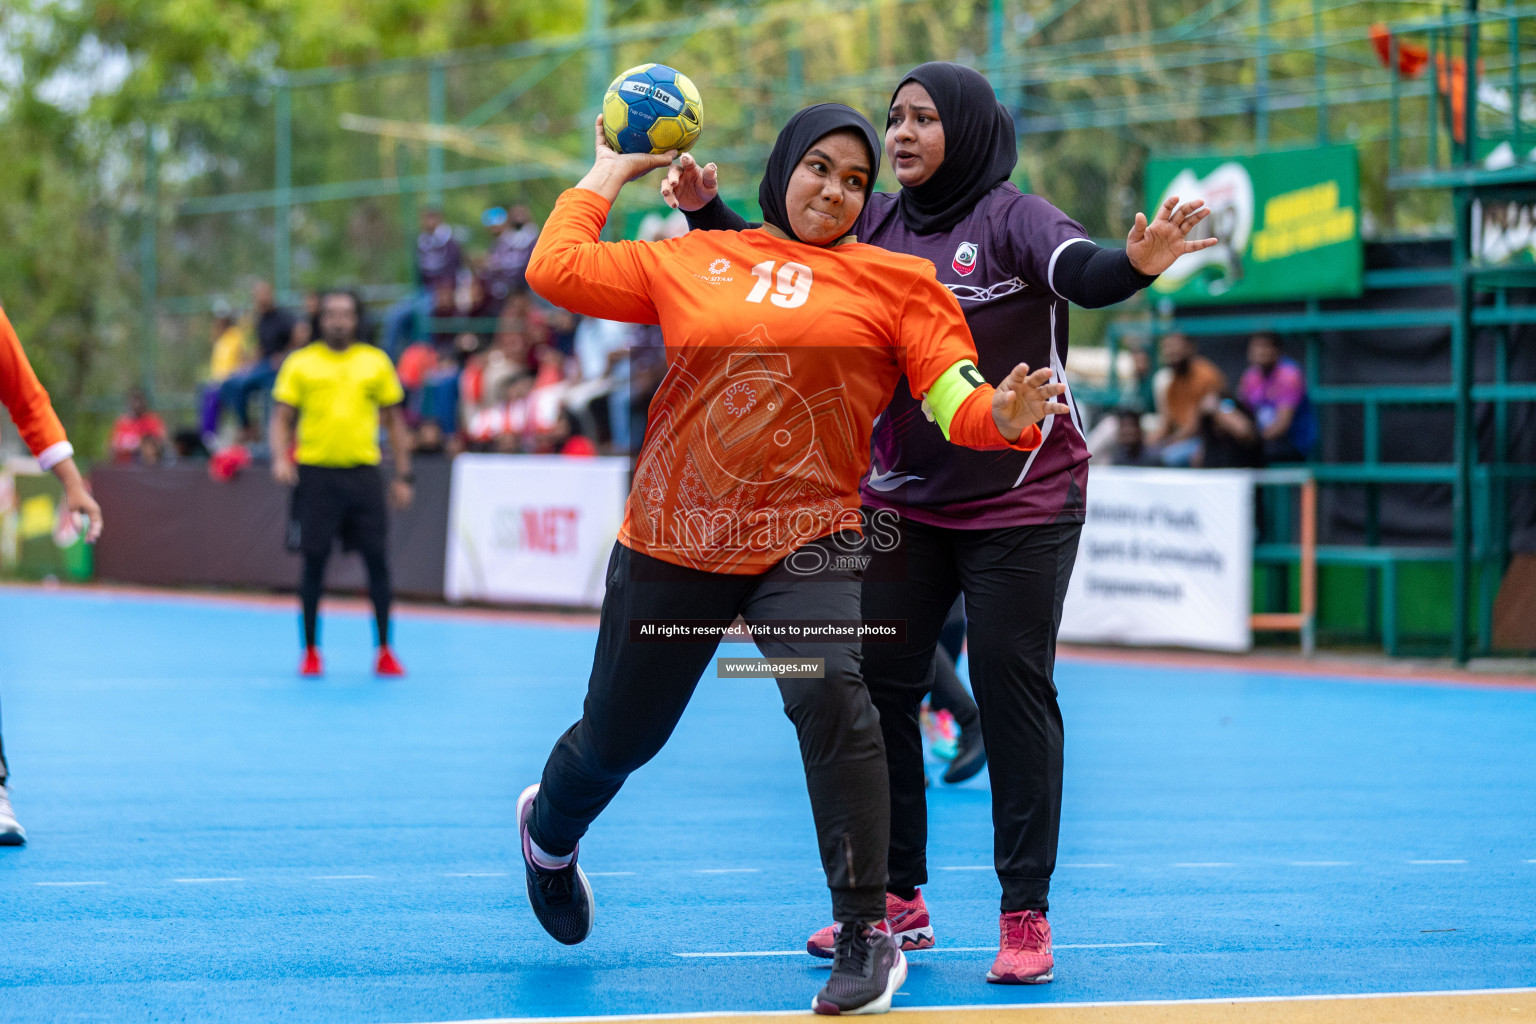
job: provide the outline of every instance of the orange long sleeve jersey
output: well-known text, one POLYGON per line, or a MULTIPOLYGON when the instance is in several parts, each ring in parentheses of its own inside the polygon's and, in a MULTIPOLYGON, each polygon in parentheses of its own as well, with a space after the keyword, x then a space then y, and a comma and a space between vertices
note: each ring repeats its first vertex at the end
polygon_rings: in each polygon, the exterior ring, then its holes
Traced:
POLYGON ((950 440, 973 448, 1030 450, 1039 444, 1040 430, 1033 426, 1011 445, 998 431, 989 412, 993 388, 968 367, 977 357, 961 308, 926 260, 852 242, 825 249, 779 237, 765 230, 699 231, 658 243, 597 241, 611 205, 592 190, 568 189, 545 224, 526 272, 530 286, 549 301, 588 317, 662 326, 669 368, 649 408, 647 431, 618 539, 631 549, 674 563, 717 573, 762 573, 807 542, 859 525, 859 480, 868 463, 871 426, 904 374, 915 398, 922 398, 944 377, 951 402, 959 378, 966 393, 949 423, 950 440))
POLYGON ((8 411, 23 439, 44 469, 48 470, 74 454, 63 427, 52 406, 48 395, 36 376, 4 311, 0 308, 0 402, 8 411))

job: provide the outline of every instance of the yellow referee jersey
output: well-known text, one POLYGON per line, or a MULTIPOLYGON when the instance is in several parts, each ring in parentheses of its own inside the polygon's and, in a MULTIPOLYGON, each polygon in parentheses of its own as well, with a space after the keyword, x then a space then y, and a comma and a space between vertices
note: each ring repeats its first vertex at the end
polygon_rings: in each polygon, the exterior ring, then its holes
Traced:
POLYGON ((376 465, 382 460, 379 445, 379 409, 401 403, 405 394, 391 362, 382 349, 356 342, 339 352, 322 342, 315 342, 289 355, 281 366, 273 392, 274 400, 298 409, 296 462, 303 465, 334 467, 376 465))

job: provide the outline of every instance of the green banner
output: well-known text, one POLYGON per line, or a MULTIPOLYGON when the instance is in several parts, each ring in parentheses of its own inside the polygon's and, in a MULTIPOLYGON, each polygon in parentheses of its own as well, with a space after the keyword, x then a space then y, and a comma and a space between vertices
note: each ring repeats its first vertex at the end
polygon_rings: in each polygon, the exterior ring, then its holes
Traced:
POLYGON ((1216 237, 1220 244, 1183 256, 1151 286, 1154 294, 1181 304, 1230 303, 1359 296, 1362 285, 1362 255, 1357 152, 1351 144, 1304 150, 1149 160, 1146 175, 1149 213, 1174 194, 1184 201, 1202 197, 1213 213, 1192 232, 1190 238, 1216 237))

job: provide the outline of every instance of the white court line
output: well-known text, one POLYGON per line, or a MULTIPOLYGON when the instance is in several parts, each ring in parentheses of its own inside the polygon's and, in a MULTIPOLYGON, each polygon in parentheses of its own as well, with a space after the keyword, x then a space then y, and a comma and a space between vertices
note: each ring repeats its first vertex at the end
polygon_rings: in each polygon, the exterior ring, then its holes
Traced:
POLYGON ((1086 869, 1091 868, 1095 869, 1106 868, 1116 868, 1122 866, 1115 863, 1066 863, 1057 865, 1058 868, 1077 868, 1086 869))
MULTIPOLYGON (((1282 1003, 1313 1001, 1350 1001, 1385 999, 1492 995, 1496 996, 1534 994, 1536 988, 1519 988, 1356 993, 1328 993, 1280 996, 1254 996, 1153 1000, 1093 1000, 1052 1002, 1051 1007, 1083 1007, 1087 1008, 1282 1003)), ((726 1017, 774 1017, 805 1013, 792 1009, 769 1010, 715 1010, 666 1013, 494 1018, 438 1022, 430 1024, 582 1024, 586 1022, 617 1022, 675 1020, 705 1020, 726 1017)), ((892 1007, 891 1013, 934 1012, 986 1013, 994 1016, 1001 1011, 1031 1012, 1033 1006, 997 1004, 971 1004, 967 1005, 913 1006, 892 1007)))
POLYGON ((70 887, 99 886, 109 884, 104 881, 41 881, 33 883, 35 886, 52 887, 70 887))
MULTIPOLYGON (((747 957, 791 956, 808 955, 802 949, 783 951, 731 951, 709 952, 674 952, 675 956, 685 958, 724 958, 747 957)), ((1134 942, 1132 943, 1109 943, 1055 944, 1054 949, 1098 949, 1148 947, 1162 946, 1159 942, 1134 942)), ((982 947, 933 947, 928 949, 908 952, 909 957, 911 954, 996 952, 997 946, 986 946, 982 947)))
POLYGON ((509 874, 506 872, 459 872, 455 873, 445 873, 443 877, 471 878, 482 877, 505 877, 509 874))
POLYGON ((1407 863, 1418 865, 1445 865, 1466 864, 1468 860, 1462 859, 1420 859, 1416 860, 1411 860, 1407 863))
POLYGON ((1170 865, 1177 868, 1219 868, 1236 867, 1235 863, 1229 862, 1180 862, 1170 865))
POLYGON ((637 874, 632 871, 613 871, 595 872, 584 872, 589 877, 608 877, 631 876, 637 874))
POLYGON ((721 868, 717 869, 698 869, 693 873, 704 874, 733 874, 760 873, 762 869, 752 868, 721 868))
POLYGON ((1343 861, 1293 861, 1288 863, 1292 866, 1349 866, 1353 862, 1343 861))
POLYGON ((370 874, 360 874, 358 875, 341 875, 311 876, 311 880, 349 880, 372 879, 377 877, 370 874))
POLYGON ((205 878, 178 878, 171 880, 177 883, 188 884, 242 882, 245 878, 235 877, 209 877, 205 878))
POLYGON ((938 869, 944 871, 991 871, 996 869, 991 865, 968 865, 966 866, 945 866, 938 869))

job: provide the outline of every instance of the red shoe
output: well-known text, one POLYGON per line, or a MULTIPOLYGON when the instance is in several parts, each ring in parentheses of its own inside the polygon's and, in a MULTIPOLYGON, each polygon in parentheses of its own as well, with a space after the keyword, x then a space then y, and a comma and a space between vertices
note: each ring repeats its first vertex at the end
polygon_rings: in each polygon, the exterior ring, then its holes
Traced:
POLYGON ((1006 984, 1042 984, 1053 980, 1053 962, 1051 929, 1045 915, 1036 909, 1002 914, 1000 918, 1000 951, 987 975, 988 982, 1006 984))
MULTIPOLYGON (((932 948, 935 944, 934 932, 922 894, 919 888, 913 901, 907 901, 892 893, 886 893, 886 929, 892 932, 898 946, 903 952, 932 948)), ((836 922, 816 932, 807 942, 807 953, 818 958, 832 959, 840 926, 836 922)))
POLYGON ((323 676, 323 664, 319 649, 314 646, 308 646, 305 651, 299 670, 299 676, 311 678, 323 676))
POLYGON ((377 676, 386 677, 404 677, 406 672, 389 647, 385 645, 380 647, 377 652, 374 671, 377 676))

